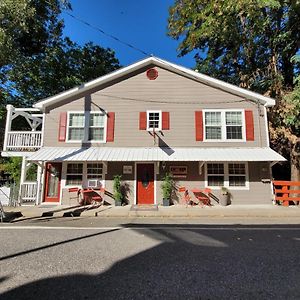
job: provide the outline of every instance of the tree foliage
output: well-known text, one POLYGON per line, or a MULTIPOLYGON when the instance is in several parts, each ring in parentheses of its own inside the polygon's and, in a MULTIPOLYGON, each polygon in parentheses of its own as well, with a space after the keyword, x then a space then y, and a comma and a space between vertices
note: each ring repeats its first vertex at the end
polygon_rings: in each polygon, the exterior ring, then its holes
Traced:
POLYGON ((70 8, 69 1, 57 0, 1 0, 0 5, 0 67, 12 63, 15 57, 19 55, 26 56, 31 56, 42 52, 58 38, 62 35, 63 21, 58 18, 62 8, 70 8))
MULTIPOLYGON (((63 29, 64 23, 60 16, 62 9, 71 9, 70 2, 66 0, 0 0, 0 7, 0 133, 0 148, 2 148, 2 140, 4 133, 6 111, 5 104, 12 104, 17 107, 30 107, 34 102, 63 91, 110 72, 120 67, 117 59, 113 50, 103 48, 92 43, 88 43, 82 46, 73 42, 68 38, 63 37, 63 29)), ((7 170, 15 174, 16 159, 4 164, 7 170), (10 164, 13 169, 9 169, 10 164)))
POLYGON ((273 96, 280 94, 282 85, 291 87, 293 85, 294 65, 290 59, 299 50, 300 32, 300 1, 256 0, 226 0, 222 1, 204 0, 177 0, 170 9, 169 26, 169 35, 177 39, 183 38, 179 46, 180 54, 183 55, 193 50, 197 50, 196 58, 198 63, 197 67, 200 71, 227 81, 262 92, 268 92, 273 96))
MULTIPOLYGON (((283 153, 287 148, 293 167, 299 158, 296 152, 299 135, 299 108, 298 87, 290 94, 294 86, 294 80, 299 74, 300 64, 298 60, 293 59, 299 50, 300 44, 300 1, 290 0, 225 0, 221 1, 207 0, 176 0, 174 4, 170 9, 168 33, 171 37, 179 40, 179 52, 181 56, 189 52, 196 51, 196 67, 199 71, 220 79, 276 98, 278 104, 270 111, 271 129, 273 147, 283 153)), ((300 176, 298 167, 296 178, 300 176)))
POLYGON ((39 100, 56 94, 63 91, 74 87, 108 73, 120 67, 119 62, 116 58, 114 52, 110 49, 105 49, 92 43, 88 43, 82 46, 72 42, 69 38, 65 38, 55 45, 47 48, 44 52, 20 61, 16 60, 14 67, 10 69, 7 73, 10 83, 10 88, 14 90, 14 101, 21 102, 27 106, 39 100))

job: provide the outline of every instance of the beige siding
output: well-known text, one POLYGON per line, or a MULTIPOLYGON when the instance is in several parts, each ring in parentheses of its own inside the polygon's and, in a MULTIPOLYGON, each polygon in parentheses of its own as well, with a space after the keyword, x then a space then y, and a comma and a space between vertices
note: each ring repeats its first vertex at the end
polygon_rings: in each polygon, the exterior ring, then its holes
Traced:
POLYGON ((133 146, 152 147, 161 144, 173 147, 190 146, 213 147, 217 146, 228 147, 236 146, 241 147, 266 146, 266 132, 263 106, 259 108, 256 104, 229 93, 197 82, 158 67, 159 77, 155 80, 148 80, 145 74, 145 70, 133 76, 114 83, 113 85, 103 87, 89 95, 63 103, 56 107, 52 107, 46 114, 45 125, 45 133, 44 146, 80 146, 79 144, 58 142, 59 112, 88 110, 95 111, 102 109, 108 111, 115 112, 115 142, 100 144, 93 144, 92 146, 126 147, 133 146), (199 142, 195 141, 194 111, 203 109, 252 109, 254 114, 255 142, 230 142, 225 143, 199 142), (148 110, 160 110, 170 112, 170 130, 164 130, 163 133, 158 133, 159 138, 154 141, 153 137, 146 131, 139 130, 139 112, 148 110))

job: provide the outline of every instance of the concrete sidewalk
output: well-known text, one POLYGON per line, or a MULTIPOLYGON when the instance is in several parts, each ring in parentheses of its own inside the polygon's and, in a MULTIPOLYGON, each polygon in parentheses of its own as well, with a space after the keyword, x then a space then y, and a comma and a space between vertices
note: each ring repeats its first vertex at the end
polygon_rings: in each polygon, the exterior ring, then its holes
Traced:
POLYGON ((72 207, 68 206, 52 206, 41 205, 37 206, 7 207, 4 208, 8 219, 25 218, 59 217, 116 217, 120 218, 133 217, 152 217, 179 218, 208 217, 245 218, 284 218, 288 217, 295 218, 300 218, 300 206, 291 206, 287 207, 271 205, 232 205, 224 207, 220 206, 206 207, 208 206, 200 207, 187 207, 179 205, 170 206, 168 207, 158 206, 158 209, 143 209, 133 210, 131 205, 121 207, 115 206, 102 206, 98 207, 92 206, 76 206, 72 207))

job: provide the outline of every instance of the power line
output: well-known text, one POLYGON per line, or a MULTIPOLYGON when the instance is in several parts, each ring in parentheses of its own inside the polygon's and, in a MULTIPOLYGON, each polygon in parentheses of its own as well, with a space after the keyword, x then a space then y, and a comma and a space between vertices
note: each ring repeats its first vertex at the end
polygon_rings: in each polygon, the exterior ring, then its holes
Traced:
POLYGON ((101 28, 90 23, 72 14, 65 10, 64 12, 71 17, 76 20, 93 29, 110 38, 134 50, 139 52, 148 57, 154 56, 151 54, 150 54, 143 50, 135 46, 124 41, 113 35, 106 32, 102 29, 101 28))
POLYGON ((245 100, 246 99, 227 101, 216 101, 212 102, 208 101, 206 102, 196 101, 192 102, 186 101, 173 101, 157 100, 145 99, 137 98, 125 97, 113 95, 106 94, 101 92, 96 92, 93 94, 111 98, 113 98, 127 101, 142 102, 150 103, 165 104, 179 104, 183 105, 188 104, 196 105, 203 104, 210 104, 214 105, 217 104, 236 103, 244 102, 245 100))

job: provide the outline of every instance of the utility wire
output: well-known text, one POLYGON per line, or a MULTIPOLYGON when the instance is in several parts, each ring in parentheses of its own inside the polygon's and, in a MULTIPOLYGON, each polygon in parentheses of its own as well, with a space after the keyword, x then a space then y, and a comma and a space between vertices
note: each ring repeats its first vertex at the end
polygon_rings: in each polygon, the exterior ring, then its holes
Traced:
MULTIPOLYGON (((152 57, 155 55, 151 54, 150 54, 143 50, 135 46, 124 41, 113 35, 106 32, 102 29, 101 28, 90 23, 72 14, 65 9, 64 10, 65 14, 69 15, 69 16, 87 26, 116 41, 134 50, 139 52, 148 57, 152 57)), ((187 71, 181 70, 179 71, 183 73, 184 74, 189 76, 187 77, 191 77, 198 81, 200 79, 196 76, 186 72, 187 71)), ((155 57, 156 59, 165 65, 169 66, 169 67, 173 68, 173 66, 166 61, 159 59, 161 58, 155 57)), ((244 100, 253 104, 255 101, 245 98, 244 100)), ((226 103, 239 102, 243 102, 241 101, 233 101, 231 102, 217 102, 220 103, 226 103)), ((49 5, 53 5, 51 3, 46 0, 45 2, 49 4, 49 5)), ((191 104, 199 104, 199 102, 197 103, 188 103, 191 104)), ((165 102, 157 101, 159 103, 163 103, 165 102)), ((119 98, 125 100, 127 99, 125 98, 119 98)), ((129 100, 135 101, 137 101, 133 99, 129 100)), ((146 101, 149 102, 155 102, 153 101, 146 101)))
POLYGON ((124 41, 113 35, 106 32, 99 27, 92 24, 72 14, 65 10, 64 12, 71 17, 76 20, 93 29, 110 38, 132 49, 139 52, 148 57, 150 57, 154 55, 150 54, 143 50, 124 41))
POLYGON ((212 101, 214 102, 209 101, 205 102, 197 101, 192 102, 190 101, 175 101, 157 100, 145 99, 137 98, 125 97, 113 95, 106 94, 101 92, 96 92, 93 94, 111 98, 113 98, 127 101, 144 102, 148 103, 167 104, 183 104, 181 105, 190 104, 197 104, 195 105, 204 104, 210 104, 214 105, 217 104, 234 103, 238 103, 246 101, 243 99, 239 100, 225 101, 212 101))

